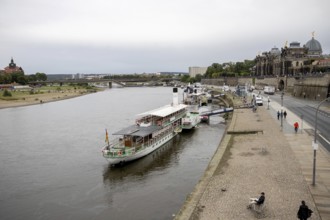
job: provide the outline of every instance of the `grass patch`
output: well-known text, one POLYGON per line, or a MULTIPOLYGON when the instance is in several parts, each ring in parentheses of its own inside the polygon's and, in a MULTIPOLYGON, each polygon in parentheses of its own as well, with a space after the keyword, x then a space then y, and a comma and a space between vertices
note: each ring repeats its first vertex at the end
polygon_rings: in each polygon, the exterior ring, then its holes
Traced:
POLYGON ((0 96, 0 100, 10 101, 19 100, 18 98, 14 97, 6 97, 0 96))

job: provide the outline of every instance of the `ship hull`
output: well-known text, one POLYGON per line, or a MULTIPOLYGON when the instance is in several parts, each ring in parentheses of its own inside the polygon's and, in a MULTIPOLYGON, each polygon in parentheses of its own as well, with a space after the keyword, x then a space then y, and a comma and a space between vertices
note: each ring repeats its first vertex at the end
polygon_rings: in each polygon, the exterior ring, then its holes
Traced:
POLYGON ((103 150, 103 156, 108 160, 111 165, 119 164, 120 163, 124 163, 136 160, 141 158, 153 152, 175 137, 178 133, 176 132, 172 132, 167 135, 166 135, 158 141, 155 143, 148 146, 144 149, 133 154, 128 156, 117 157, 115 158, 107 156, 107 154, 106 150, 103 150))

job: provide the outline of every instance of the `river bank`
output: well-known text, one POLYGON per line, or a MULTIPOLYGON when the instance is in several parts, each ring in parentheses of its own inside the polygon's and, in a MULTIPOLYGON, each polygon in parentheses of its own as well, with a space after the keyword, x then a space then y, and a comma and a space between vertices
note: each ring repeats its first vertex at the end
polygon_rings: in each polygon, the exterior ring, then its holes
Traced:
POLYGON ((96 89, 90 90, 91 89, 80 88, 76 89, 66 88, 67 89, 55 90, 57 89, 52 90, 48 89, 49 90, 45 91, 42 90, 38 92, 31 93, 27 91, 23 92, 16 92, 20 94, 15 94, 15 92, 11 92, 15 95, 14 96, 13 98, 1 98, 0 101, 0 109, 6 108, 19 107, 33 105, 40 104, 68 99, 77 97, 103 90, 98 88, 96 91, 96 89))
MULTIPOLYGON (((321 189, 326 189, 327 183, 322 181, 322 167, 329 167, 329 163, 325 159, 318 173, 319 186, 312 188, 310 184, 311 169, 305 169, 311 161, 312 149, 310 148, 311 138, 306 132, 296 134, 292 133, 293 129, 288 129, 292 132, 281 131, 278 123, 265 107, 259 107, 255 113, 248 109, 235 109, 231 122, 217 150, 203 176, 180 210, 175 219, 194 220, 211 219, 253 219, 260 217, 267 219, 295 219, 301 200, 305 200, 308 206, 314 211, 312 219, 321 219, 319 211, 327 206, 324 199, 316 201, 320 195, 328 195, 321 189), (261 217, 246 208, 250 198, 258 196, 262 192, 266 193, 266 204, 261 217)), ((288 126, 292 126, 291 122, 287 121, 288 126)), ((327 210, 321 214, 326 216, 327 210)))

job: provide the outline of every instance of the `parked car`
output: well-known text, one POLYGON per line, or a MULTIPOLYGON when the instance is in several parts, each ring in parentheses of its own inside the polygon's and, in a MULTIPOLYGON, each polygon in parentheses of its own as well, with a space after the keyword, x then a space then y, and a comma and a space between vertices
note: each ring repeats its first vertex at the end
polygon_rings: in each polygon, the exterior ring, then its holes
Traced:
POLYGON ((256 99, 256 104, 259 106, 263 106, 263 101, 261 97, 258 96, 254 99, 256 99))

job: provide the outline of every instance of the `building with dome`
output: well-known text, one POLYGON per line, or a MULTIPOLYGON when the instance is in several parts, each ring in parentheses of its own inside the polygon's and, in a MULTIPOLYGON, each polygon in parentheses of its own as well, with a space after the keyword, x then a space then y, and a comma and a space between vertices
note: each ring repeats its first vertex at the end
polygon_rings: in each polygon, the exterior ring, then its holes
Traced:
POLYGON ((287 46, 287 44, 280 50, 274 46, 269 52, 264 52, 255 58, 256 63, 255 70, 255 76, 294 76, 298 75, 311 74, 322 71, 327 70, 330 66, 323 65, 327 62, 323 62, 324 58, 322 54, 322 47, 319 41, 315 39, 313 33, 312 39, 309 40, 305 45, 301 46, 300 42, 294 41, 287 46))
POLYGON ((315 40, 313 35, 311 40, 308 41, 305 45, 305 46, 308 50, 308 56, 311 57, 320 57, 322 54, 322 47, 319 41, 315 40))
POLYGON ((10 73, 20 72, 24 73, 23 69, 21 67, 17 66, 12 57, 11 60, 11 61, 7 67, 6 66, 2 72, 6 74, 12 74, 10 73))

